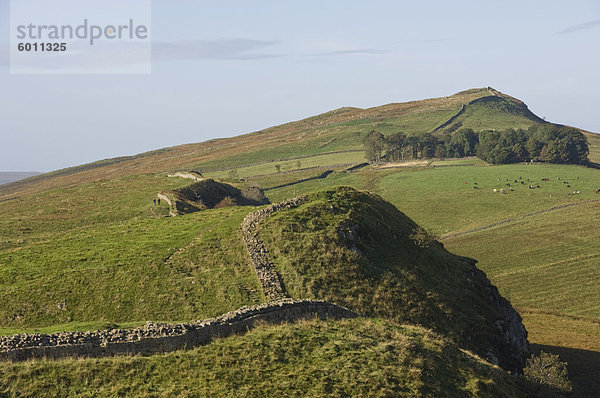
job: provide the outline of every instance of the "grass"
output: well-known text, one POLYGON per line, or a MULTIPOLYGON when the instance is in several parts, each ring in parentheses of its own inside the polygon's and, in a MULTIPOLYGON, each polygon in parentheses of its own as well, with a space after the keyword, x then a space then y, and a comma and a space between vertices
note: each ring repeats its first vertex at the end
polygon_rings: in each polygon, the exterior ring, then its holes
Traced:
MULTIPOLYGON (((239 177, 244 178, 255 176, 273 174, 279 173, 275 167, 278 164, 281 172, 287 172, 294 171, 305 168, 313 168, 336 165, 340 165, 360 163, 366 161, 363 151, 358 152, 347 152, 313 156, 305 158, 280 161, 274 160, 263 164, 238 168, 235 169, 239 177)), ((204 175, 211 178, 229 178, 231 170, 222 170, 224 171, 205 172, 204 175)))
MULTIPOLYGON (((517 113, 500 109, 494 104, 481 104, 477 103, 468 106, 465 111, 456 121, 462 124, 461 128, 471 128, 477 131, 493 128, 494 129, 505 129, 509 128, 520 129, 526 129, 537 122, 525 116, 517 113)), ((521 113, 522 109, 515 109, 516 111, 521 113)))
POLYGON ((143 322, 147 320, 170 321, 201 319, 264 300, 238 231, 239 223, 252 208, 229 208, 207 211, 182 217, 166 218, 160 215, 168 211, 166 205, 153 206, 151 201, 162 183, 164 188, 184 185, 183 180, 143 176, 136 176, 36 195, 28 200, 28 206, 17 200, 0 203, 3 212, 0 251, 0 326, 6 332, 36 329, 44 330, 64 324, 66 329, 79 328, 82 323, 101 327, 105 323, 143 322))
POLYGON ((588 141, 590 152, 588 157, 591 162, 598 164, 600 164, 600 134, 587 133, 585 134, 588 141))
POLYGON ((318 180, 268 192, 269 196, 281 198, 297 193, 312 191, 330 186, 347 185, 363 188, 369 185, 421 225, 439 234, 466 231, 502 220, 514 219, 513 223, 444 241, 449 251, 479 259, 478 267, 487 272, 493 282, 524 314, 524 322, 530 333, 530 342, 566 351, 572 363, 569 367, 577 387, 585 392, 598 391, 589 387, 589 368, 600 368, 600 349, 591 337, 600 334, 599 302, 594 281, 598 280, 598 203, 591 203, 524 218, 523 215, 569 203, 575 204, 600 199, 600 195, 592 193, 600 183, 600 176, 597 170, 574 166, 548 165, 539 164, 534 166, 514 165, 487 167, 456 167, 425 169, 366 170, 352 174, 336 173, 324 180, 318 180), (519 176, 540 182, 541 189, 530 190, 521 188, 519 183, 513 192, 504 195, 491 191, 503 186, 507 177, 513 180, 519 176), (566 195, 567 190, 581 190, 581 195, 566 195), (546 328, 557 316, 561 321, 551 328, 546 328), (481 190, 473 190, 471 182, 478 182, 481 190), (571 189, 566 188, 565 180, 570 181, 571 189), (572 323, 571 316, 578 317, 579 321, 572 323), (528 314, 532 311, 539 315, 533 317, 528 314), (550 178, 549 182, 541 182, 542 178, 550 178))
POLYGON ((127 357, 81 360, 63 360, 50 362, 0 363, 0 395, 7 396, 211 396, 315 396, 369 396, 376 397, 393 396, 498 397, 525 396, 513 377, 424 328, 401 326, 380 320, 356 319, 339 321, 306 321, 291 325, 265 326, 254 330, 243 336, 221 339, 197 349, 147 357, 127 357))
POLYGON ((596 227, 600 221, 600 203, 589 203, 577 207, 567 208, 525 219, 484 231, 447 240, 445 244, 449 249, 462 255, 470 256, 477 255, 479 265, 510 299, 515 305, 524 310, 541 310, 554 313, 600 320, 600 299, 595 282, 600 276, 598 266, 600 247, 600 230, 596 227))
POLYGON ((335 173, 323 180, 316 180, 266 192, 272 202, 304 192, 312 192, 332 187, 346 185, 376 192, 392 203, 422 226, 440 235, 468 230, 567 203, 573 203, 585 200, 600 199, 600 195, 593 193, 594 189, 600 188, 597 170, 576 166, 538 164, 531 166, 517 164, 490 167, 486 166, 472 166, 425 168, 421 167, 377 170, 369 169, 356 173, 335 173), (493 189, 508 189, 506 179, 509 179, 514 191, 506 194, 494 193, 493 189), (540 189, 529 189, 527 180, 536 181, 535 186, 540 185, 540 189), (566 194, 576 190, 582 191, 577 195, 566 194), (567 188, 563 181, 568 181, 572 188, 567 188), (520 184, 519 176, 523 177, 524 185, 520 184), (475 181, 480 189, 473 189, 475 181), (550 178, 548 182, 541 179, 550 178))

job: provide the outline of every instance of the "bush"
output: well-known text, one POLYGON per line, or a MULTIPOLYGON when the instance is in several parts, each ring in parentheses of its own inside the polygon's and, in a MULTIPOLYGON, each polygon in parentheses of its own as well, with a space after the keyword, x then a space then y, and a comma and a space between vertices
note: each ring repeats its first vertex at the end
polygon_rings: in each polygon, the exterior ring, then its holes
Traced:
POLYGON ((561 362, 559 356, 541 351, 539 355, 534 355, 529 358, 524 369, 524 378, 530 382, 537 384, 547 390, 558 393, 570 393, 572 390, 572 386, 568 376, 567 366, 567 362, 561 362))

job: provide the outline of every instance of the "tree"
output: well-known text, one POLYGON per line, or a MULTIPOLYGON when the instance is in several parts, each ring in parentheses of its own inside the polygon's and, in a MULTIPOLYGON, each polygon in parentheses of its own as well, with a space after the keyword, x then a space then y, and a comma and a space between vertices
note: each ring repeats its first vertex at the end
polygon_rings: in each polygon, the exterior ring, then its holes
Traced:
POLYGON ((404 155, 403 151, 405 146, 406 136, 402 132, 398 132, 390 135, 386 139, 387 153, 391 161, 398 161, 404 159, 404 155))
POLYGON ((451 146, 454 152, 457 156, 455 157, 470 156, 474 156, 478 142, 479 141, 478 136, 472 129, 464 128, 457 131, 451 138, 451 146))
POLYGON ((438 141, 436 137, 429 133, 421 137, 421 145, 422 157, 427 158, 431 158, 436 157, 436 153, 438 146, 438 141))
POLYGON ((279 164, 277 164, 274 166, 278 174, 279 173, 281 172, 281 165, 279 164))
POLYGON ((371 130, 365 141, 365 146, 366 156, 369 161, 373 161, 377 162, 381 161, 386 142, 382 134, 371 130))
POLYGON ((415 159, 419 158, 419 154, 421 149, 421 142, 418 136, 411 136, 409 137, 408 138, 408 147, 410 148, 410 152, 413 159, 415 159))
POLYGON ((229 171, 229 178, 233 180, 235 180, 239 179, 238 173, 237 169, 234 168, 229 171))

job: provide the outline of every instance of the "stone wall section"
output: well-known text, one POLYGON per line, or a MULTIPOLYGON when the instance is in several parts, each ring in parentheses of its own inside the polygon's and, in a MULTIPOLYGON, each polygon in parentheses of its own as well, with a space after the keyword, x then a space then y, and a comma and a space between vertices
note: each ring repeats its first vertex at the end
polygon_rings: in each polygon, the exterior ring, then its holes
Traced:
POLYGON ((118 329, 89 332, 65 332, 50 334, 22 334, 0 337, 0 361, 24 361, 34 359, 57 359, 69 357, 102 357, 120 355, 148 355, 192 348, 209 343, 212 339, 246 332, 261 323, 277 324, 313 318, 330 319, 352 318, 358 315, 345 308, 323 301, 283 299, 269 303, 241 308, 218 317, 192 323, 174 324, 173 325, 149 323, 142 327, 134 329, 118 329))
POLYGON ((279 277, 275 270, 275 266, 272 261, 268 250, 258 234, 258 226, 260 222, 266 219, 278 211, 297 207, 304 203, 309 199, 305 196, 301 196, 271 205, 250 213, 244 219, 241 224, 240 228, 242 232, 244 242, 250 257, 257 276, 260 282, 267 301, 278 300, 287 296, 283 288, 279 277))

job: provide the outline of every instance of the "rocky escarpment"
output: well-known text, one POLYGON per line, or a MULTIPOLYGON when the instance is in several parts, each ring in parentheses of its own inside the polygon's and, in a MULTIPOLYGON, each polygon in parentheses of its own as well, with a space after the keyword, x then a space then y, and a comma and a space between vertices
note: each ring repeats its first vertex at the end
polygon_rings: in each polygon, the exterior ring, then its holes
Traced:
POLYGON ((262 289, 268 301, 275 300, 286 296, 279 277, 276 272, 268 250, 258 234, 258 225, 261 221, 266 219, 276 212, 284 209, 288 209, 297 207, 308 200, 307 196, 301 196, 271 205, 256 211, 252 212, 245 217, 240 227, 243 237, 244 242, 250 257, 257 276, 261 284, 262 289))
MULTIPOLYGON (((490 362, 503 368, 517 373, 521 373, 525 364, 525 359, 530 350, 527 338, 528 334, 522 322, 522 318, 512 306, 508 300, 501 296, 496 286, 491 283, 483 271, 479 270, 476 266, 477 261, 470 258, 463 257, 464 261, 472 267, 471 273, 472 277, 467 279, 468 284, 477 288, 483 300, 494 309, 494 317, 487 320, 494 325, 495 332, 495 338, 489 341, 490 345, 486 348, 481 346, 475 351, 490 362)), ((467 341, 472 337, 475 333, 466 333, 467 341)))
POLYGON ((336 319, 357 317, 355 313, 345 308, 323 301, 285 299, 265 304, 241 308, 218 317, 192 323, 172 324, 162 324, 148 323, 142 327, 134 329, 118 329, 88 332, 66 332, 50 334, 22 334, 0 337, 0 360, 21 361, 32 359, 57 359, 67 357, 100 357, 127 354, 137 354, 146 355, 190 348, 210 342, 214 338, 245 332, 263 321, 274 324, 316 317, 323 319, 336 319))

